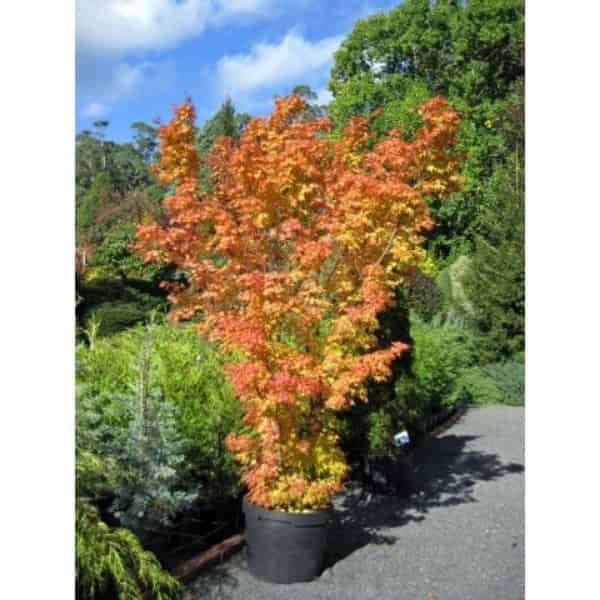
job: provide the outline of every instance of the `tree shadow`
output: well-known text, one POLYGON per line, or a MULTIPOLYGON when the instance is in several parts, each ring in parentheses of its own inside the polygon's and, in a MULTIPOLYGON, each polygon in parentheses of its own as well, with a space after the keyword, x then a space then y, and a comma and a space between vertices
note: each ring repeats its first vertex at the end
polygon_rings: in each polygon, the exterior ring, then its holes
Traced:
MULTIPOLYGON (((443 434, 445 436, 431 438, 415 450, 414 460, 418 491, 409 498, 370 494, 359 481, 350 481, 344 494, 335 499, 333 519, 330 525, 325 569, 329 568, 359 549, 369 544, 392 545, 397 541, 397 528, 412 522, 423 522, 431 510, 440 507, 456 506, 465 503, 478 502, 473 491, 477 482, 494 480, 511 473, 524 472, 524 466, 517 463, 503 463, 496 454, 466 449, 467 444, 481 436, 443 434)), ((185 599, 208 598, 233 599, 238 585, 236 570, 245 568, 244 555, 238 555, 197 578, 189 589, 185 599)))
POLYGON ((448 435, 441 437, 432 438, 415 450, 414 458, 417 492, 407 499, 391 496, 367 494, 357 482, 351 482, 345 495, 336 501, 333 521, 330 528, 327 560, 326 567, 330 567, 367 544, 394 544, 397 538, 391 531, 410 522, 423 522, 431 509, 475 502, 474 487, 477 482, 495 480, 507 474, 523 472, 524 466, 517 463, 502 463, 497 454, 465 449, 466 445, 480 436, 448 435))
POLYGON ((195 579, 184 596, 184 600, 189 600, 197 598, 207 599, 212 598, 223 600, 233 600, 235 597, 235 592, 238 585, 238 580, 230 571, 230 567, 226 564, 219 564, 195 579))

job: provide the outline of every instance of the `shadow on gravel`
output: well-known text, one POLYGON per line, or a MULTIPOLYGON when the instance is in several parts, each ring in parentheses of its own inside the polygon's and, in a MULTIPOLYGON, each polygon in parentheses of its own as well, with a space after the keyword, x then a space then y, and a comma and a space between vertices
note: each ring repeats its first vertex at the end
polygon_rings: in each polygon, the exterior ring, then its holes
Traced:
POLYGON ((419 492, 407 499, 390 496, 370 496, 351 489, 336 505, 335 517, 330 530, 327 567, 332 566, 366 544, 394 544, 397 538, 388 530, 413 522, 422 522, 431 509, 443 506, 452 506, 476 501, 473 488, 477 482, 493 480, 510 473, 518 473, 524 470, 523 465, 515 463, 502 463, 496 454, 465 450, 465 446, 479 436, 447 435, 432 439, 416 450, 414 460, 419 492))
POLYGON ((228 565, 222 564, 211 569, 196 579, 191 587, 190 593, 186 594, 184 600, 199 599, 206 599, 233 600, 236 596, 235 592, 238 585, 238 580, 229 571, 228 565))
MULTIPOLYGON (((516 463, 502 463, 496 454, 464 449, 466 445, 480 436, 456 435, 431 438, 415 451, 414 460, 419 492, 407 499, 389 496, 363 494, 361 486, 356 482, 349 482, 347 493, 336 499, 333 521, 330 528, 326 570, 367 544, 382 544, 393 545, 396 541, 395 529, 411 522, 423 522, 431 510, 437 507, 458 505, 477 501, 474 495, 474 487, 477 482, 494 480, 511 473, 518 473, 524 470, 523 465, 516 463)), ((236 569, 246 569, 244 557, 240 555, 197 578, 185 596, 186 600, 208 599, 231 600, 239 597, 236 569)))

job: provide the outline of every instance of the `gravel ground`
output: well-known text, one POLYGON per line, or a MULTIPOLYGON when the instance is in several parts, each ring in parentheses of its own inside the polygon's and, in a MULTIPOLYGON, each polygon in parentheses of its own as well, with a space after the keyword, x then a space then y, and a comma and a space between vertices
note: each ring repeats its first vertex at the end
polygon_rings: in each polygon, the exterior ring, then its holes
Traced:
POLYGON ((319 579, 308 583, 284 585, 270 584, 253 578, 246 570, 244 550, 197 579, 189 586, 185 599, 280 600, 339 599, 358 600, 516 600, 524 598, 524 409, 515 407, 495 406, 469 410, 458 422, 419 450, 416 459, 421 493, 405 500, 380 496, 360 498, 359 488, 350 488, 344 496, 336 500, 336 516, 329 535, 328 566, 319 579))

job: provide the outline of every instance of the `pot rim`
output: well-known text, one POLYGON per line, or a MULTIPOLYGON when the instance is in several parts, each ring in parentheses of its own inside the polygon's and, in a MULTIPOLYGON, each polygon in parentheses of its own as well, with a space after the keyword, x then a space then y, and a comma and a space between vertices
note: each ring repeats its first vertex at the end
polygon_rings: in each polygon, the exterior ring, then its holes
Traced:
POLYGON ((303 513, 269 509, 255 504, 249 501, 246 494, 244 495, 242 505, 244 513, 251 512, 256 514, 259 520, 269 520, 298 525, 315 525, 324 523, 330 519, 332 512, 332 506, 323 509, 319 509, 309 512, 303 513))

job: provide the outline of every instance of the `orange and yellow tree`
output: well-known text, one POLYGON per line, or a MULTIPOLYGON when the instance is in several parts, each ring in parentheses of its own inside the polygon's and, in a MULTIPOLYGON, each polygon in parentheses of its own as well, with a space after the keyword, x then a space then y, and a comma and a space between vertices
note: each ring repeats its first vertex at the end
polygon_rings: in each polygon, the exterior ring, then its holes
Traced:
POLYGON ((175 192, 165 200, 169 224, 144 224, 138 228, 136 247, 148 260, 174 264, 186 274, 186 283, 169 283, 173 320, 201 315, 199 331, 242 357, 228 366, 228 375, 243 406, 246 432, 228 435, 227 443, 238 459, 250 502, 272 509, 294 511, 326 507, 341 486, 348 467, 338 444, 337 414, 357 401, 365 401, 367 380, 382 381, 390 375, 390 362, 409 347, 400 341, 382 349, 376 344, 377 315, 390 304, 395 287, 405 282, 424 258, 423 233, 433 225, 424 198, 431 193, 443 198, 460 187, 459 156, 453 149, 459 117, 443 98, 435 98, 420 106, 422 126, 413 141, 405 141, 398 129, 376 143, 367 118, 355 118, 337 139, 332 138, 329 118, 303 119, 306 102, 296 94, 276 101, 271 115, 250 120, 238 143, 221 137, 206 158, 215 178, 211 192, 201 192, 197 180, 199 158, 194 148, 194 110, 190 100, 175 108, 173 120, 160 129, 160 158, 154 169, 162 183, 173 184, 175 192))

